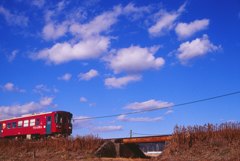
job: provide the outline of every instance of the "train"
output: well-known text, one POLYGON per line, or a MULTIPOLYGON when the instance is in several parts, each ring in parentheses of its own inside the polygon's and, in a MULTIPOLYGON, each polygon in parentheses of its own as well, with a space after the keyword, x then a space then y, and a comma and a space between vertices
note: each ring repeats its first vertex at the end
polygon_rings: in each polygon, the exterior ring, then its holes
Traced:
POLYGON ((56 136, 66 136, 64 137, 71 135, 72 131, 72 113, 65 111, 54 111, 52 112, 40 113, 30 114, 24 115, 20 117, 11 118, 11 119, 0 120, 0 138, 25 138, 27 139, 40 138, 56 136))

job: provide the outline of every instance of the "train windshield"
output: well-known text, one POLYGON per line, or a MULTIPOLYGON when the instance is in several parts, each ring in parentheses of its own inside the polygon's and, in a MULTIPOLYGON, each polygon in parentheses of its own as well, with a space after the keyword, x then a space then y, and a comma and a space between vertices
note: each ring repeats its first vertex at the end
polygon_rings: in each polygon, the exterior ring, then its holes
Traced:
POLYGON ((55 116, 55 123, 58 124, 68 124, 66 123, 71 124, 72 114, 64 113, 56 113, 55 116))

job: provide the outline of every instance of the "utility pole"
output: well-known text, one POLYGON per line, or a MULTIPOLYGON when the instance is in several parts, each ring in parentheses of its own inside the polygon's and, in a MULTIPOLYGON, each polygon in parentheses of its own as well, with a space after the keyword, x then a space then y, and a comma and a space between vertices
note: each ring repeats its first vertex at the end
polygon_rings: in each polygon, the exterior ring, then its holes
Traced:
POLYGON ((130 130, 130 138, 132 138, 132 130, 130 130))

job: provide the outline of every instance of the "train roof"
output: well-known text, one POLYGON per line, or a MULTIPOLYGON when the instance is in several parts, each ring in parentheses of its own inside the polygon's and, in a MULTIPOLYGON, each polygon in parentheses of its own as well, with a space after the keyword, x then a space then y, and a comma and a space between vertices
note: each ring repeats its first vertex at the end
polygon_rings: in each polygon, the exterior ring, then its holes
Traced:
POLYGON ((55 112, 68 112, 66 111, 54 111, 50 112, 43 112, 39 113, 27 114, 21 115, 23 116, 9 118, 7 119, 0 120, 0 122, 3 121, 9 121, 10 120, 23 118, 27 117, 36 116, 48 114, 55 112))

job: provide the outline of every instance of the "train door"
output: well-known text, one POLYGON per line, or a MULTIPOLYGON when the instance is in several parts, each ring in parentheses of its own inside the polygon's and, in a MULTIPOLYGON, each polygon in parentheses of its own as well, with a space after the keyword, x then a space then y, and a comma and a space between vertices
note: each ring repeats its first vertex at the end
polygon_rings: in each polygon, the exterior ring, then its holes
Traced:
POLYGON ((47 116, 46 119, 46 134, 51 134, 51 129, 52 121, 51 116, 47 116))

